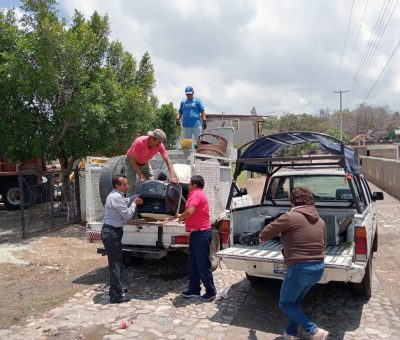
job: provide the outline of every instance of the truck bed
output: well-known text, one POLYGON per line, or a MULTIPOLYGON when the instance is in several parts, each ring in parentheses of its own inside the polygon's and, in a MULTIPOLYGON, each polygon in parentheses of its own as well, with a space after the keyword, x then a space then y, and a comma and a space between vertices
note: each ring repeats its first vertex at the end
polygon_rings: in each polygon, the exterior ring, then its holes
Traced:
MULTIPOLYGON (((241 270, 253 276, 276 278, 282 279, 286 269, 282 252, 282 243, 278 240, 271 240, 261 245, 250 246, 236 245, 232 246, 217 253, 218 257, 222 258, 228 268, 237 270, 241 270)), ((338 281, 338 275, 342 276, 343 281, 359 282, 361 279, 360 273, 364 273, 364 266, 355 264, 352 260, 353 258, 353 245, 342 244, 337 246, 328 246, 325 250, 325 265, 326 267, 324 275, 320 282, 325 283, 333 280, 333 276, 338 281)))

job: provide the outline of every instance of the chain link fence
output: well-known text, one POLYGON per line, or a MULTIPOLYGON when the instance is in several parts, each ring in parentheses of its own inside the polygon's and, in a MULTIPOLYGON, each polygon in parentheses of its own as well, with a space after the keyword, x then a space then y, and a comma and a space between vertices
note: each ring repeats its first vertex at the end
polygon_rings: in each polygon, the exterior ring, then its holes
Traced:
POLYGON ((80 222, 79 176, 77 170, 67 173, 60 170, 40 172, 33 172, 25 171, 20 173, 7 181, 7 183, 2 185, 0 209, 0 243, 20 240, 34 235, 41 231, 53 229, 80 222), (67 179, 64 183, 68 183, 64 188, 63 183, 63 178, 67 179))

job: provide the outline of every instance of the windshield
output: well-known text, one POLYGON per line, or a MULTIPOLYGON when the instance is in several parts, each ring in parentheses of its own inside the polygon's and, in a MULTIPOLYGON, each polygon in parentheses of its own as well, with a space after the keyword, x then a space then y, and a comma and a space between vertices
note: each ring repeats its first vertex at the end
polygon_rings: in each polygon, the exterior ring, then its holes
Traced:
POLYGON ((336 201, 347 201, 352 200, 352 195, 346 178, 342 175, 314 175, 310 176, 305 175, 299 176, 277 177, 273 178, 266 195, 266 201, 275 200, 288 200, 290 192, 296 187, 307 187, 313 193, 315 201, 333 200, 336 201))

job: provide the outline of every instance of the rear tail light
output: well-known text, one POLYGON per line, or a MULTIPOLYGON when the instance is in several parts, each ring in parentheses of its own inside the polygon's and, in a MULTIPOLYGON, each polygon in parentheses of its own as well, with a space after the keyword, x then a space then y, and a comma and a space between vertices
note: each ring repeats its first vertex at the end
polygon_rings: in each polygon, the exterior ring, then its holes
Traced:
POLYGON ((363 226, 358 226, 360 227, 355 227, 355 250, 356 260, 360 260, 365 261, 367 260, 368 244, 367 246, 366 228, 363 226))
POLYGON ((173 236, 172 239, 172 244, 189 244, 190 238, 188 235, 182 235, 180 236, 173 236))
POLYGON ((230 229, 230 221, 228 220, 224 220, 222 221, 221 234, 221 240, 223 244, 225 244, 229 243, 230 229))

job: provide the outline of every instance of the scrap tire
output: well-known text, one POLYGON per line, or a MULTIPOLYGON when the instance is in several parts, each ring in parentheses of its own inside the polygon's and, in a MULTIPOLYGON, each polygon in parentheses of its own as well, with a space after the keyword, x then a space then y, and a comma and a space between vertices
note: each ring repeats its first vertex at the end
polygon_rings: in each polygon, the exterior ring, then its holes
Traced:
POLYGON ((372 285, 372 256, 373 258, 372 252, 369 256, 369 258, 366 269, 365 270, 365 274, 363 280, 359 283, 353 283, 353 291, 356 296, 368 299, 371 297, 372 285))
POLYGON ((112 177, 115 175, 126 174, 126 169, 125 162, 126 156, 119 156, 111 158, 107 161, 106 165, 103 169, 99 179, 99 187, 100 197, 103 205, 105 205, 107 196, 113 190, 112 183, 112 177))
MULTIPOLYGON (((10 210, 19 210, 21 205, 20 198, 20 189, 18 181, 13 181, 4 185, 2 191, 2 199, 6 207, 10 210)), ((30 194, 30 190, 27 184, 23 182, 24 198, 25 203, 24 207, 29 207, 30 199, 31 195, 30 194)))
POLYGON ((215 228, 211 228, 212 234, 212 240, 210 248, 210 259, 212 271, 215 271, 218 267, 219 263, 219 259, 216 255, 216 254, 220 249, 220 235, 219 231, 215 228))

